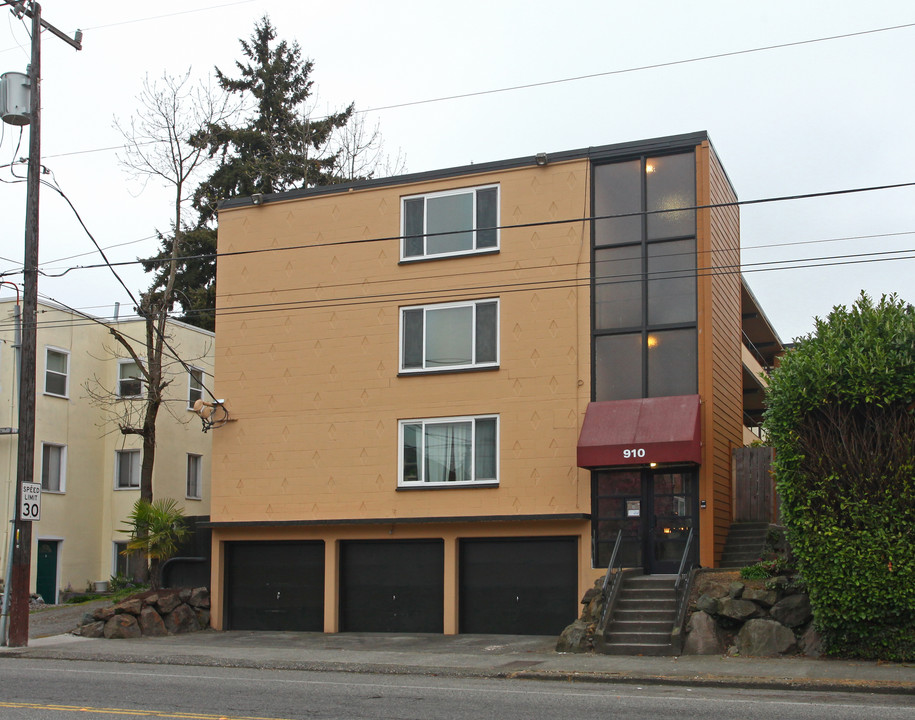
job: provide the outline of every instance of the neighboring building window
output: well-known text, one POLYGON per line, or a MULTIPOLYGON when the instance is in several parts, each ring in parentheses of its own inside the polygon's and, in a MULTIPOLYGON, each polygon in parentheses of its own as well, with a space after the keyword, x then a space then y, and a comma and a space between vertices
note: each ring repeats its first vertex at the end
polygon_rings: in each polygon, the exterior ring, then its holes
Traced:
POLYGON ((43 491, 60 493, 65 492, 66 452, 66 446, 47 443, 42 443, 41 487, 43 491))
POLYGON ((402 261, 494 251, 499 249, 499 186, 484 186, 402 198, 402 261))
POLYGON ((400 454, 399 483, 400 487, 498 484, 498 416, 493 416, 405 420, 399 423, 400 454))
POLYGON ((694 394, 698 386, 696 222, 696 174, 694 152, 597 165, 593 170, 593 216, 600 218, 593 223, 592 288, 593 399, 597 401, 694 394))
POLYGON ((193 409, 194 405, 197 400, 202 399, 203 393, 203 370, 191 366, 188 372, 188 408, 193 409))
POLYGON ((118 396, 126 398, 131 397, 139 397, 142 393, 142 373, 136 362, 132 360, 120 360, 118 367, 118 396))
POLYGON ((202 455, 190 454, 187 455, 187 466, 186 497, 192 499, 201 499, 202 487, 202 455))
POLYGON ((140 465, 141 455, 140 450, 120 450, 116 452, 116 487, 120 489, 140 488, 140 465))
POLYGON ((125 554, 127 543, 126 541, 115 541, 113 544, 114 551, 113 570, 113 575, 130 579, 138 576, 143 577, 137 573, 145 568, 142 553, 137 553, 125 554))
POLYGON ((498 332, 499 303, 496 299, 401 308, 401 372, 427 371, 443 371, 497 366, 499 361, 498 332))
POLYGON ((68 397, 69 361, 69 353, 65 351, 50 348, 46 348, 46 353, 45 376, 45 388, 44 393, 64 397, 68 397))

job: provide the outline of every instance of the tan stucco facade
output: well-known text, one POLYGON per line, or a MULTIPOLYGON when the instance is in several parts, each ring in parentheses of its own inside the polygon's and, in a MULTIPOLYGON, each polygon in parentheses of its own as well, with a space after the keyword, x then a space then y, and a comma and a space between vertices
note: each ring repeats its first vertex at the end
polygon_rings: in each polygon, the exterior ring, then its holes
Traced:
MULTIPOLYGON (((339 631, 339 543, 348 539, 437 538, 445 542, 444 632, 458 633, 458 545, 461 538, 559 536, 579 538, 578 597, 605 571, 591 562, 591 472, 576 466, 576 445, 591 394, 590 249, 591 165, 587 156, 540 165, 534 163, 422 180, 353 188, 224 209, 220 212, 216 392, 230 411, 232 421, 214 432, 213 537, 213 627, 224 627, 226 542, 258 540, 323 540, 325 544, 324 630, 339 631), (399 420, 483 415, 499 416, 499 473, 497 486, 407 489, 398 484, 399 420), (400 372, 400 307, 488 298, 499 302, 499 360, 497 368, 462 372, 407 374, 400 372), (500 188, 499 252, 416 262, 401 262, 401 199, 405 196, 495 184, 500 188)), ((698 294, 699 391, 703 398, 703 462, 699 474, 702 565, 712 566, 720 549, 713 524, 728 521, 730 490, 723 459, 741 438, 739 278, 704 280, 698 294), (722 296, 729 305, 720 312, 712 307, 722 296), (727 331, 711 331, 727 315, 727 331)), ((739 254, 739 231, 720 210, 702 212, 697 228, 699 252, 739 254)), ((696 145, 698 205, 707 205, 724 177, 707 142, 696 145)), ((568 608, 569 622, 578 614, 574 603, 568 608)))
MULTIPOLYGON (((115 542, 125 542, 122 522, 139 496, 139 490, 116 488, 116 451, 142 448, 139 436, 121 434, 113 417, 129 400, 112 399, 107 409, 91 401, 90 395, 114 391, 118 382, 118 359, 126 356, 102 324, 59 306, 41 303, 39 307, 34 482, 41 483, 43 443, 65 448, 61 490, 42 493, 41 519, 33 524, 32 591, 36 586, 39 544, 44 540, 57 542, 57 590, 85 591, 87 583, 108 579, 115 572, 115 542), (66 394, 46 393, 47 349, 64 354, 68 359, 66 394)), ((172 497, 180 501, 186 515, 209 515, 210 436, 201 432, 200 418, 188 410, 188 373, 180 364, 168 360, 167 375, 171 382, 166 391, 168 400, 159 413, 157 425, 157 451, 153 482, 154 497, 172 497), (201 499, 187 498, 187 454, 201 455, 201 499)), ((18 426, 18 393, 15 378, 13 301, 0 301, 0 426, 18 426)), ((186 363, 203 371, 208 386, 213 374, 214 334, 175 321, 168 325, 169 344, 186 363)), ((3 484, 0 508, 4 520, 0 553, 5 568, 15 493, 17 439, 15 435, 0 435, 0 476, 3 484)), ((142 347, 144 332, 142 320, 125 320, 109 323, 142 347)))

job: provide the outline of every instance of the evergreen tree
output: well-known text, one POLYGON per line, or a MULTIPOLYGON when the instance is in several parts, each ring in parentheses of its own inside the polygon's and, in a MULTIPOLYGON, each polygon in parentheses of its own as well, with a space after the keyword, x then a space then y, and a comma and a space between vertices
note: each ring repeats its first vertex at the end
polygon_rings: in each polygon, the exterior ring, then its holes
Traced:
MULTIPOLYGON (((330 184, 344 180, 339 173, 341 151, 329 152, 334 132, 345 127, 353 112, 352 104, 343 111, 315 120, 309 117, 308 101, 312 94, 312 60, 304 60, 298 42, 276 41, 276 31, 266 14, 256 25, 249 40, 240 40, 243 59, 235 62, 240 77, 233 79, 216 67, 218 85, 228 93, 237 95, 248 112, 240 123, 225 121, 211 124, 195 136, 194 141, 218 161, 216 168, 195 190, 192 203, 199 215, 196 228, 184 231, 179 261, 176 282, 176 300, 183 310, 182 321, 213 331, 215 325, 216 235, 215 220, 218 203, 228 198, 330 184)), ((162 236, 160 254, 143 262, 145 271, 157 273, 154 287, 158 287, 164 277, 162 261, 171 256, 172 238, 162 236)))

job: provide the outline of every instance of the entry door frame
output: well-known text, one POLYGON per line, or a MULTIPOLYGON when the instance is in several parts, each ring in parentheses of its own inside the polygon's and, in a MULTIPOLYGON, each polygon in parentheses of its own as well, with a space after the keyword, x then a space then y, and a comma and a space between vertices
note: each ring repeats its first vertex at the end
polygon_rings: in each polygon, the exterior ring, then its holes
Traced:
MULTIPOLYGON (((691 485, 687 498, 686 512, 683 516, 690 523, 681 525, 694 528, 694 540, 690 554, 693 559, 698 558, 699 506, 699 494, 698 490, 699 468, 691 464, 659 467, 637 466, 603 468, 592 474, 592 557, 595 567, 601 567, 599 546, 604 546, 609 553, 608 544, 616 534, 616 527, 625 525, 634 518, 628 514, 638 501, 638 526, 637 535, 633 537, 630 523, 629 542, 629 560, 636 560, 631 551, 636 550, 638 564, 632 567, 641 567, 645 574, 668 574, 677 572, 681 558, 678 552, 676 559, 655 560, 656 499, 654 490, 656 476, 672 473, 678 473, 688 477, 691 485), (615 473, 638 473, 640 480, 639 493, 613 493, 598 496, 598 480, 594 475, 615 473), (617 514, 601 515, 598 497, 611 500, 605 505, 617 514), (603 532, 604 536, 598 537, 597 532, 603 532)), ((603 560, 604 565, 609 558, 605 554, 603 560)), ((682 537, 682 532, 677 534, 676 539, 682 537)))
POLYGON ((40 561, 40 554, 38 550, 42 542, 54 543, 55 548, 55 556, 53 592, 52 600, 49 603, 46 599, 46 604, 57 604, 59 599, 61 572, 60 574, 63 538, 42 536, 37 539, 36 544, 36 592, 39 592, 38 586, 39 580, 38 566, 40 561))

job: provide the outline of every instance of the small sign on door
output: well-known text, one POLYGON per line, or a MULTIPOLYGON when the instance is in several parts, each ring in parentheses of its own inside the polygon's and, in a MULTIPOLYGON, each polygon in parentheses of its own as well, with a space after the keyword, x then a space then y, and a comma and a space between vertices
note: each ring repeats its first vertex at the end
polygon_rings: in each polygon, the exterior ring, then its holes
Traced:
POLYGON ((21 488, 20 521, 36 521, 40 520, 41 498, 41 485, 36 483, 22 483, 21 488))

